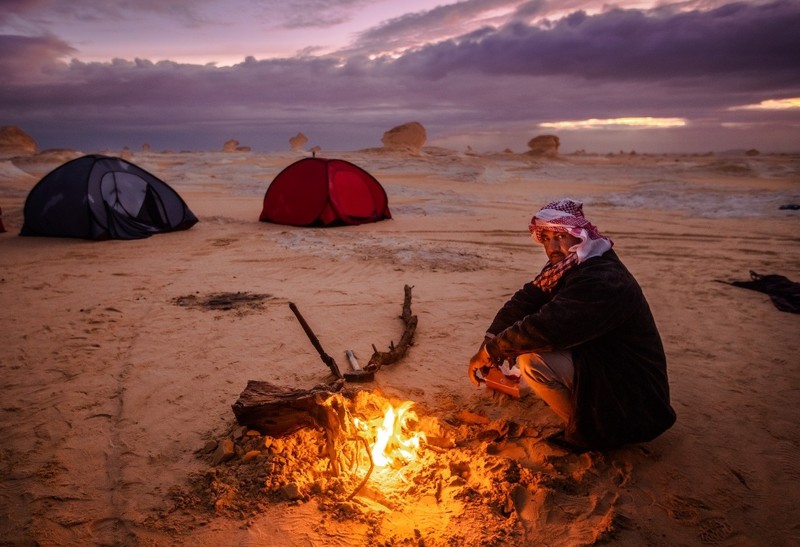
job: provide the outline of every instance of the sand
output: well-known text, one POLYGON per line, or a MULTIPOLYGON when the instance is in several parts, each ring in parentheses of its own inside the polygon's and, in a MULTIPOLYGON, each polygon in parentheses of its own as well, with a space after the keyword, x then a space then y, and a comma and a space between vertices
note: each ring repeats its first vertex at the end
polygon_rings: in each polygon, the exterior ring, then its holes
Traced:
POLYGON ((0 235, 0 540, 3 545, 583 545, 603 542, 624 545, 800 545, 800 316, 776 310, 767 295, 716 282, 748 278, 750 270, 800 280, 799 212, 778 207, 800 201, 799 156, 569 156, 547 161, 520 155, 468 155, 431 149, 416 157, 363 151, 335 154, 370 170, 386 188, 394 220, 342 229, 296 228, 257 222, 266 185, 299 154, 221 153, 137 153, 130 159, 175 187, 201 221, 192 229, 130 242, 18 237, 26 194, 41 176, 65 160, 67 152, 0 161, 0 205, 8 232, 0 235), (558 196, 582 199, 587 216, 608 236, 645 291, 665 342, 676 425, 651 443, 577 455, 551 447, 542 439, 559 428, 557 418, 533 396, 517 400, 471 386, 465 369, 498 307, 544 265, 543 252, 532 244, 525 228, 534 209, 558 196), (250 379, 304 390, 332 379, 287 305, 295 301, 328 353, 346 367, 345 350, 352 349, 362 361, 400 338, 404 285, 412 287, 412 309, 419 319, 413 346, 403 360, 379 370, 373 383, 356 386, 378 400, 413 401, 419 420, 453 442, 422 449, 419 460, 371 482, 347 501, 344 481, 336 492, 320 472, 319 432, 306 429, 276 440, 239 430, 231 408, 250 379), (260 300, 227 309, 201 304, 222 293, 260 295, 260 300), (241 451, 231 459, 213 466, 214 449, 227 438, 241 451), (247 450, 262 451, 245 462, 247 450))

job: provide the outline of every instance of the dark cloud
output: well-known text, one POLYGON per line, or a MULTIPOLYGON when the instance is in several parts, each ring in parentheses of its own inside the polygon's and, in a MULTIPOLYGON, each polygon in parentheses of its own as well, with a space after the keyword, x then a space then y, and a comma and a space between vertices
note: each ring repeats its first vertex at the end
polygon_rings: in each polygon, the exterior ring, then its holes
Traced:
POLYGON ((483 74, 572 75, 587 79, 666 80, 674 78, 701 78, 745 75, 765 79, 760 82, 767 87, 778 81, 795 85, 800 83, 797 54, 800 49, 800 3, 785 0, 766 5, 731 4, 708 12, 695 11, 686 13, 648 13, 637 10, 615 10, 594 16, 578 11, 560 20, 548 29, 515 22, 496 30, 427 46, 406 55, 397 63, 410 73, 426 77, 442 78, 456 71, 467 70, 483 74))
POLYGON ((116 60, 109 63, 87 63, 76 61, 61 65, 59 77, 30 84, 20 79, 0 85, 0 118, 7 124, 18 125, 40 140, 44 134, 43 147, 65 146, 52 141, 68 132, 95 147, 112 146, 110 140, 127 144, 136 136, 157 146, 157 135, 181 135, 182 142, 162 143, 162 147, 184 147, 188 136, 191 146, 208 147, 227 138, 245 136, 247 130, 267 145, 283 147, 285 139, 307 126, 309 119, 318 128, 331 124, 357 126, 367 120, 374 123, 386 118, 386 128, 397 123, 393 117, 404 108, 404 101, 391 99, 396 88, 394 83, 338 67, 334 59, 285 59, 261 61, 249 57, 244 63, 230 67, 214 67, 166 62, 116 60), (275 132, 278 127, 291 127, 269 138, 279 140, 265 142, 265 133, 275 132))
POLYGON ((18 16, 37 12, 52 5, 53 0, 1 0, 0 5, 2 8, 0 11, 0 23, 5 23, 11 21, 18 16))
POLYGON ((56 19, 62 22, 67 21, 85 22, 116 21, 126 24, 130 21, 140 21, 152 17, 169 17, 173 22, 190 27, 194 27, 213 21, 202 14, 205 6, 213 5, 212 0, 196 0, 189 2, 185 0, 138 0, 134 3, 127 0, 82 0, 78 2, 63 2, 55 0, 15 0, 14 11, 21 14, 31 12, 36 20, 56 19))
POLYGON ((0 70, 6 85, 15 83, 39 81, 44 76, 51 76, 63 66, 58 60, 64 57, 73 54, 77 51, 68 44, 56 37, 51 35, 36 37, 32 37, 12 35, 0 35, 0 70))
POLYGON ((470 20, 483 16, 488 12, 501 8, 515 8, 520 4, 520 0, 466 0, 451 4, 438 6, 430 10, 411 13, 386 21, 379 25, 359 34, 355 43, 343 53, 359 53, 366 54, 406 48, 452 36, 454 29, 463 28, 470 20))
MULTIPOLYGON (((526 2, 517 8, 514 16, 514 20, 525 22, 538 17, 544 13, 546 13, 550 3, 544 0, 532 0, 527 2, 526 2)), ((568 6, 563 6, 562 8, 568 8, 568 6)))
POLYGON ((274 18, 277 14, 279 21, 279 26, 290 29, 301 28, 322 28, 331 27, 348 21, 352 18, 354 10, 371 2, 371 0, 291 0, 279 6, 269 5, 265 7, 265 11, 274 18))

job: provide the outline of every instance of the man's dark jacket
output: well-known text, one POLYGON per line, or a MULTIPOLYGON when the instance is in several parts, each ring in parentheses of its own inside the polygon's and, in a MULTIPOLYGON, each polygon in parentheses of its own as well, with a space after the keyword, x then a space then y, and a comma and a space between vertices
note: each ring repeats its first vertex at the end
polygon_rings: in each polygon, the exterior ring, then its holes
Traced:
POLYGON ((497 336, 486 345, 491 357, 512 358, 522 353, 568 350, 572 352, 575 371, 572 399, 573 413, 565 432, 565 439, 577 445, 590 448, 610 448, 627 443, 649 441, 664 432, 675 422, 676 416, 670 404, 666 359, 661 339, 648 304, 638 283, 611 249, 601 256, 588 259, 565 273, 552 292, 547 294, 531 283, 526 284, 500 309, 487 332, 497 336))

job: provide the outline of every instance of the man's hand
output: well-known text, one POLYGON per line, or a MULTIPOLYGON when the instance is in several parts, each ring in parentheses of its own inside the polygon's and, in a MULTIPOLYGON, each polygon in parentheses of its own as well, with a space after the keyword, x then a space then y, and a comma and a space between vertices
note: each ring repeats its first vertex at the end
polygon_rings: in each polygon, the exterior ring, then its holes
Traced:
POLYGON ((479 386, 483 379, 477 375, 479 371, 482 376, 486 374, 492 365, 492 362, 489 354, 486 349, 485 344, 483 343, 478 351, 470 360, 468 371, 468 378, 475 386, 479 386))

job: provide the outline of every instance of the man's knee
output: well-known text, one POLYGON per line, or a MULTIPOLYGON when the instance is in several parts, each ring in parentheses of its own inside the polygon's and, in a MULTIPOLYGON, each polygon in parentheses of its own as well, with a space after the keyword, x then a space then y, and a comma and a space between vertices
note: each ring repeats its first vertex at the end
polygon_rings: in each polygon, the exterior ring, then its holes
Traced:
POLYGON ((548 387, 542 384, 535 383, 531 383, 531 388, 535 395, 545 402, 564 422, 569 422, 572 411, 571 393, 567 389, 562 386, 548 387))
POLYGON ((571 391, 573 383, 574 369, 570 352, 549 352, 547 353, 531 353, 519 355, 517 359, 517 364, 523 376, 530 381, 532 389, 535 383, 552 389, 561 388, 571 391))
POLYGON ((561 352, 556 354, 552 353, 538 354, 534 353, 524 354, 517 357, 517 364, 523 376, 533 392, 541 399, 560 417, 567 423, 572 413, 571 397, 574 371, 570 352, 561 352))

